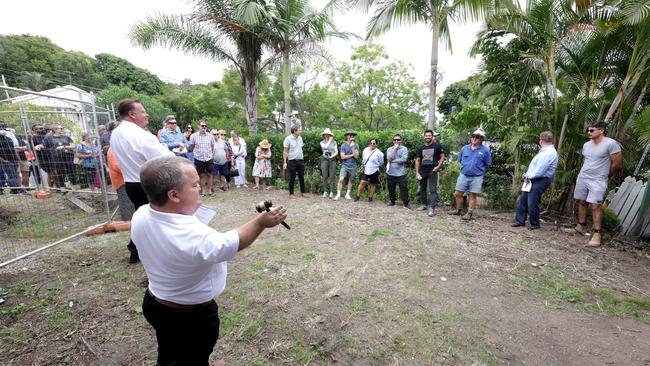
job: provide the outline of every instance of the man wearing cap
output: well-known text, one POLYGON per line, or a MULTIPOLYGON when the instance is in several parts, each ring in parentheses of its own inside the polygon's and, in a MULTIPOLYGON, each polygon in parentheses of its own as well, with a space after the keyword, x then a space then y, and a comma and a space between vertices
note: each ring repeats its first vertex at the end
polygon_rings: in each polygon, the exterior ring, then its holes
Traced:
POLYGON ((609 178, 615 174, 622 165, 622 154, 620 144, 615 140, 605 136, 606 122, 595 122, 590 124, 587 130, 589 141, 584 144, 582 150, 584 161, 576 182, 574 193, 574 199, 578 200, 578 224, 573 228, 564 229, 567 233, 584 234, 586 231, 587 209, 591 204, 593 221, 593 232, 587 246, 598 247, 601 243, 602 206, 609 178))
POLYGON ((283 168, 284 170, 289 169, 289 196, 293 198, 295 180, 297 174, 299 181, 301 196, 306 197, 306 192, 304 180, 304 176, 303 143, 302 137, 300 136, 301 132, 300 128, 294 125, 291 129, 291 134, 284 139, 283 144, 283 157, 284 161, 283 168))
POLYGON ((160 138, 160 142, 164 144, 172 151, 179 156, 186 156, 186 146, 187 142, 184 136, 180 131, 180 130, 177 126, 177 122, 174 116, 171 115, 166 117, 164 121, 165 129, 161 133, 160 138))
POLYGON ((476 207, 477 196, 482 190, 483 177, 487 169, 492 163, 491 153, 489 149, 482 144, 486 137, 485 132, 480 128, 470 135, 470 144, 464 146, 461 150, 458 159, 461 166, 461 171, 456 184, 454 196, 456 203, 456 210, 449 213, 453 215, 462 215, 463 197, 464 193, 469 192, 470 197, 468 210, 466 214, 461 217, 465 220, 470 220, 476 207))
POLYGON ((194 160, 194 164, 201 179, 200 184, 200 190, 201 194, 205 194, 204 187, 207 183, 207 194, 212 195, 212 181, 211 177, 213 162, 214 139, 211 134, 207 132, 207 125, 205 121, 201 120, 199 123, 199 131, 192 134, 189 141, 189 151, 193 151, 194 160))
POLYGON ((357 168, 356 165, 356 160, 359 155, 359 145, 355 142, 356 134, 353 130, 348 130, 345 134, 347 141, 341 144, 340 149, 340 155, 342 162, 337 189, 337 193, 333 200, 337 200, 340 198, 341 192, 345 179, 349 180, 348 181, 347 191, 345 197, 347 199, 353 199, 350 195, 354 182, 357 168))
POLYGON ((440 135, 431 130, 425 130, 424 135, 424 145, 419 148, 416 154, 415 167, 416 178, 419 182, 420 198, 421 205, 419 210, 424 211, 428 209, 428 216, 433 217, 435 214, 435 208, 438 197, 438 174, 445 159, 445 152, 441 145, 435 141, 435 136, 440 135))
MULTIPOLYGON (((119 102, 118 112, 123 121, 111 132, 110 145, 121 169, 125 183, 125 190, 135 209, 149 202, 140 182, 140 169, 144 163, 157 157, 174 154, 166 146, 160 143, 156 136, 146 129, 149 117, 144 107, 138 99, 125 99, 119 102)), ((131 239, 127 247, 130 252, 129 264, 139 262, 138 250, 131 239)))
POLYGON ((328 197, 328 184, 329 186, 329 198, 334 198, 334 192, 336 168, 336 158, 338 154, 338 146, 330 129, 326 128, 320 135, 324 138, 320 143, 322 153, 321 160, 321 168, 323 191, 323 198, 328 197))
POLYGON ((539 221, 541 197, 550 184, 558 163, 558 156, 553 144, 553 134, 549 131, 545 131, 540 134, 539 144, 541 148, 537 155, 533 158, 526 172, 523 177, 526 189, 520 193, 518 208, 516 214, 516 222, 511 227, 521 227, 525 226, 526 216, 529 215, 530 230, 540 229, 540 219, 539 221))
POLYGON ((249 247, 264 230, 276 226, 286 219, 287 213, 283 207, 259 214, 237 228, 223 233, 215 230, 206 224, 207 218, 202 221, 194 214, 201 205, 199 193, 199 177, 195 168, 189 160, 180 157, 168 156, 150 160, 142 168, 140 175, 143 188, 150 200, 150 204, 143 206, 135 212, 132 219, 131 233, 141 253, 143 266, 148 278, 148 285, 143 297, 142 314, 155 331, 158 346, 157 365, 207 365, 219 335, 219 314, 215 299, 225 290, 227 275, 227 262, 235 259, 237 252, 249 247))

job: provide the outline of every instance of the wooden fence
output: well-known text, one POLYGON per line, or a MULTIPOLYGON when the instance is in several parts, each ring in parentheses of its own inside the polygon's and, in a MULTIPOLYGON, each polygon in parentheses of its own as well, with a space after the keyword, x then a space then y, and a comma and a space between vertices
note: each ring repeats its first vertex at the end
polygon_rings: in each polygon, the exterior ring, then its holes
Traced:
POLYGON ((620 220, 622 225, 621 233, 624 235, 632 235, 646 238, 650 238, 650 184, 641 180, 637 180, 632 177, 626 177, 621 186, 615 189, 608 206, 617 216, 620 220))

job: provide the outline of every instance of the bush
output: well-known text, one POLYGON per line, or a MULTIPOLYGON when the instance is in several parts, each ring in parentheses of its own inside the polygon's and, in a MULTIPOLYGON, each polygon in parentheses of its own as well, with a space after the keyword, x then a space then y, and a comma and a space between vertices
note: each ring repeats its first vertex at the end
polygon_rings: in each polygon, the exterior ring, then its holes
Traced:
MULTIPOLYGON (((620 219, 616 215, 612 210, 607 207, 601 206, 602 212, 602 230, 611 233, 616 233, 620 231, 622 226, 620 219)), ((588 213, 588 219, 592 221, 592 213, 591 206, 589 206, 588 213)))

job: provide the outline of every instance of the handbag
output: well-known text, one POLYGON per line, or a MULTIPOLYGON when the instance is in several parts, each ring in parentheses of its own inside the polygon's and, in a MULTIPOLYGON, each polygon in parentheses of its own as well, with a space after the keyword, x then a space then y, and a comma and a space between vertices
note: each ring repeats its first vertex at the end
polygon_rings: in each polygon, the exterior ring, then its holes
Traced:
POLYGON ((365 164, 369 161, 372 156, 377 150, 376 148, 368 157, 359 167, 358 170, 359 174, 360 172, 362 175, 365 170, 365 164))
POLYGON ((233 168, 235 169, 230 169, 228 173, 228 177, 235 177, 239 176, 239 172, 237 168, 233 168))

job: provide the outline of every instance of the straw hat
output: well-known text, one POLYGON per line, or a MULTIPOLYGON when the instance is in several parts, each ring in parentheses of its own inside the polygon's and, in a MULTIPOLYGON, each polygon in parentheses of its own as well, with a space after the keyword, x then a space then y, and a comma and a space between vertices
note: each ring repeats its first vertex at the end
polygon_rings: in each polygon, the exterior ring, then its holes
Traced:
POLYGON ((259 146, 264 149, 268 149, 269 148, 272 146, 268 141, 267 139, 263 139, 263 140, 259 142, 259 146))
POLYGON ((472 135, 478 135, 482 137, 484 139, 486 139, 486 135, 484 130, 480 128, 479 128, 473 132, 472 135))
POLYGON ((346 136, 355 136, 358 134, 352 130, 348 130, 345 135, 346 136))
POLYGON ((333 134, 331 130, 329 129, 331 128, 325 128, 325 129, 321 134, 321 136, 326 135, 334 136, 333 135, 333 134))

